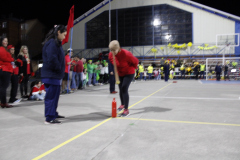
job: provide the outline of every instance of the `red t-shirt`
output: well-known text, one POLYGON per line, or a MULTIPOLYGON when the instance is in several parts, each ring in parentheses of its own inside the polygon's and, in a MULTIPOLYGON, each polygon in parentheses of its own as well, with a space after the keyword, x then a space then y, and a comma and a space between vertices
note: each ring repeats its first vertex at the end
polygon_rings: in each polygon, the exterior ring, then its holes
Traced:
MULTIPOLYGON (((139 61, 131 52, 124 49, 121 49, 121 50, 115 57, 117 68, 119 76, 123 76, 131 74, 135 74, 135 69, 137 69, 137 64, 138 66, 139 61)), ((111 51, 109 54, 109 59, 112 64, 113 64, 113 57, 111 51)))
POLYGON ((70 61, 70 57, 71 56, 67 55, 65 57, 65 73, 69 73, 70 67, 71 66, 66 64, 69 63, 71 60, 70 61))
POLYGON ((73 72, 76 72, 76 63, 78 63, 74 60, 72 61, 73 67, 73 72))
POLYGON ((83 72, 83 63, 80 59, 77 63, 76 68, 76 72, 78 73, 83 72))

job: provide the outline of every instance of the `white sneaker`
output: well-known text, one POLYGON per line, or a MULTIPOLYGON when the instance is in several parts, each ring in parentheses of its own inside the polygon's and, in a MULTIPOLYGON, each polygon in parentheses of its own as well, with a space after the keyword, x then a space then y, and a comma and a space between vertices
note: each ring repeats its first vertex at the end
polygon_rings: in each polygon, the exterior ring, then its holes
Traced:
POLYGON ((22 98, 21 98, 19 99, 18 99, 12 103, 17 103, 21 102, 22 98))

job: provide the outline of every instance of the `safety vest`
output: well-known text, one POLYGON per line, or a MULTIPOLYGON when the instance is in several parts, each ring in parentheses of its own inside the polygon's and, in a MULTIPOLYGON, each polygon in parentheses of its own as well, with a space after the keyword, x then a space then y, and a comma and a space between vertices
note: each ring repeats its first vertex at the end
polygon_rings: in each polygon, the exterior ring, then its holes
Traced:
POLYGON ((145 72, 144 71, 144 69, 142 65, 139 65, 139 73, 145 72))
POLYGON ((205 69, 205 64, 201 65, 200 66, 200 71, 204 71, 205 69))
POLYGON ((148 68, 148 73, 153 73, 153 68, 154 67, 150 66, 148 68))
POLYGON ((181 65, 180 70, 184 70, 185 68, 185 66, 183 65, 181 65))

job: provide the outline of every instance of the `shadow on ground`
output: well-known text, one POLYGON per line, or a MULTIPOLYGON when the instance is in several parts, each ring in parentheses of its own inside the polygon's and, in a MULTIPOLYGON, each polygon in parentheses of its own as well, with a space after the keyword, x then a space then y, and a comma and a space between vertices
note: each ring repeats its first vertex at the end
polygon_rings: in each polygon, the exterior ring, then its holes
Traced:
POLYGON ((131 115, 135 115, 144 113, 153 112, 165 112, 170 111, 173 109, 165 108, 158 107, 153 106, 147 107, 135 109, 130 109, 134 111, 138 111, 140 112, 132 113, 131 114, 131 115))

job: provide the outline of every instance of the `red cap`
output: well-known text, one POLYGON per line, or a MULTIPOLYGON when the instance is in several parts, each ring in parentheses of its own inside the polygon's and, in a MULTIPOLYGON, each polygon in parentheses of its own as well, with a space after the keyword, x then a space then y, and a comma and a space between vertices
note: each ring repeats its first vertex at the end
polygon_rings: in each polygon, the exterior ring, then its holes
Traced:
POLYGON ((8 45, 7 49, 10 50, 12 48, 16 48, 12 45, 8 45))

